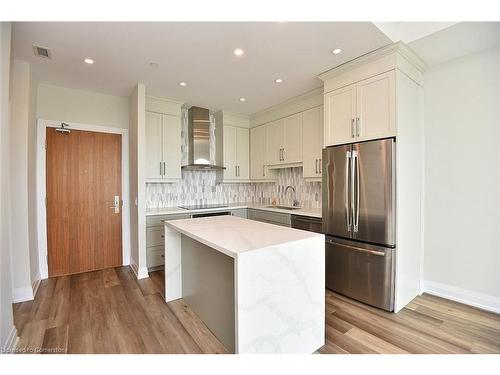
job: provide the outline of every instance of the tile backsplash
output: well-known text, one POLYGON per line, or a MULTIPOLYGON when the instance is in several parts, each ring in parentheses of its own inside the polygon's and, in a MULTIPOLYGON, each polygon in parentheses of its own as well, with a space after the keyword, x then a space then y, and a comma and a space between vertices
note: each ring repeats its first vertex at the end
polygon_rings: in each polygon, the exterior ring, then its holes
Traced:
POLYGON ((285 188, 289 185, 296 188, 296 198, 302 207, 313 208, 321 207, 321 182, 306 182, 302 176, 302 167, 279 169, 276 182, 268 183, 237 183, 233 184, 223 183, 216 183, 216 171, 182 171, 182 179, 176 183, 146 183, 146 202, 147 208, 158 208, 185 205, 246 202, 260 204, 271 204, 272 199, 276 198, 278 203, 291 205, 293 200, 293 192, 289 189, 288 195, 284 196, 285 188))

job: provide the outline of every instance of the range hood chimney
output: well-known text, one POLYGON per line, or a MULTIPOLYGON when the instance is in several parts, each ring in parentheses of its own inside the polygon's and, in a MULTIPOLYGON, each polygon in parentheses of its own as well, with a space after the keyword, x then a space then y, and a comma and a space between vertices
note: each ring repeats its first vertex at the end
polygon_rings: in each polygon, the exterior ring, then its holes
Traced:
POLYGON ((210 115, 208 109, 197 107, 191 107, 188 111, 188 164, 181 167, 186 170, 220 170, 225 168, 221 166, 214 165, 210 163, 210 115))

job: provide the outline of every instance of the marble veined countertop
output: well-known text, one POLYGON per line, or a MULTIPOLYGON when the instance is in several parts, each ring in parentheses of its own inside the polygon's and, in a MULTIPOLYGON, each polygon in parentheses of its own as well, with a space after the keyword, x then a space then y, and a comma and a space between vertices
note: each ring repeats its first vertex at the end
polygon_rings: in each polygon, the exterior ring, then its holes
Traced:
POLYGON ((165 222, 165 226, 175 230, 220 252, 235 259, 240 253, 284 244, 301 240, 324 236, 322 234, 294 229, 242 218, 233 216, 213 216, 193 219, 184 219, 165 222))
POLYGON ((250 203, 232 203, 227 205, 227 207, 194 210, 183 209, 178 207, 171 207, 148 209, 146 212, 146 216, 163 215, 186 214, 191 214, 207 212, 225 211, 239 209, 246 209, 246 208, 262 210, 266 211, 283 213, 287 214, 313 217, 320 218, 322 217, 322 212, 321 208, 302 208, 291 210, 283 209, 250 203))

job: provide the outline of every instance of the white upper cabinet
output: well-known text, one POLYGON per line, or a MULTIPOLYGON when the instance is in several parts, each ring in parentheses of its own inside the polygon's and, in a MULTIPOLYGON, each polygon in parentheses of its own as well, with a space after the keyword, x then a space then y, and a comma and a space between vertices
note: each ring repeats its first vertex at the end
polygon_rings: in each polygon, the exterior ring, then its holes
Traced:
POLYGON ((354 123, 356 115, 356 85, 350 85, 325 94, 324 99, 324 115, 325 119, 324 136, 324 141, 326 146, 330 145, 347 143, 355 141, 354 127, 354 123))
POLYGON ((395 75, 394 70, 386 73, 380 74, 357 83, 356 86, 356 105, 357 109, 356 128, 356 139, 360 141, 388 137, 396 135, 395 122, 395 75))
POLYGON ((268 128, 265 124, 251 129, 250 130, 250 142, 251 150, 250 148, 251 172, 251 180, 270 180, 275 179, 275 172, 267 168, 267 132, 268 128))
POLYGON ((162 145, 162 115, 158 113, 146 112, 146 156, 145 179, 161 179, 163 172, 162 145))
POLYGON ((223 172, 224 180, 235 180, 237 175, 237 145, 236 141, 237 135, 237 127, 228 126, 224 126, 223 133, 223 151, 224 165, 225 169, 223 172))
POLYGON ((163 134, 162 136, 163 144, 162 148, 164 165, 163 168, 163 178, 172 179, 181 179, 181 120, 179 117, 170 115, 162 115, 162 130, 163 134))
POLYGON ((322 167, 321 163, 323 139, 323 106, 313 108, 302 113, 302 131, 303 135, 302 140, 303 168, 303 177, 307 179, 319 179, 322 175, 322 167))
POLYGON ((181 107, 182 103, 170 100, 151 97, 146 97, 145 151, 146 155, 145 176, 146 181, 153 182, 170 182, 181 178, 181 107))
POLYGON ((176 116, 166 115, 160 113, 146 112, 146 172, 145 179, 151 181, 160 181, 166 179, 181 179, 181 160, 180 156, 181 150, 181 123, 180 118, 176 116))
POLYGON ((225 169, 223 172, 223 179, 228 182, 235 181, 249 180, 249 129, 230 126, 223 126, 223 161, 225 169))
POLYGON ((395 118, 396 114, 395 89, 395 72, 392 70, 324 94, 324 106, 325 121, 324 128, 324 145, 328 146, 389 137, 396 136, 395 118))
POLYGON ((249 129, 243 128, 236 128, 236 151, 237 173, 238 171, 237 178, 240 180, 249 180, 250 176, 250 150, 249 145, 250 141, 249 134, 249 129))
POLYGON ((284 126, 282 159, 282 163, 286 164, 293 163, 298 163, 302 162, 302 114, 300 113, 295 115, 284 118, 284 126))
POLYGON ((270 123, 266 125, 267 129, 267 165, 277 165, 282 163, 283 136, 284 130, 284 120, 281 119, 270 123))
POLYGON ((250 137, 249 120, 248 116, 241 115, 224 111, 220 111, 214 114, 216 126, 216 154, 217 164, 225 167, 224 171, 218 171, 216 179, 220 182, 248 182, 250 179, 250 137))
POLYGON ((273 166, 287 164, 297 164, 302 162, 302 115, 300 113, 267 124, 267 156, 268 164, 273 166))

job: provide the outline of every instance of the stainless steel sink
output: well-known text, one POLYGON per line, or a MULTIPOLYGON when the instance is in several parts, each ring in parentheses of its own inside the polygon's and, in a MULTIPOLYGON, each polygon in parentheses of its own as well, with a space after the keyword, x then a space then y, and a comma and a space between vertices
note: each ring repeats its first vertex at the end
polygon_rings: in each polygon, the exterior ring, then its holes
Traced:
POLYGON ((265 207, 267 208, 271 208, 287 210, 296 210, 301 208, 302 207, 285 206, 275 205, 277 206, 270 205, 265 207))

